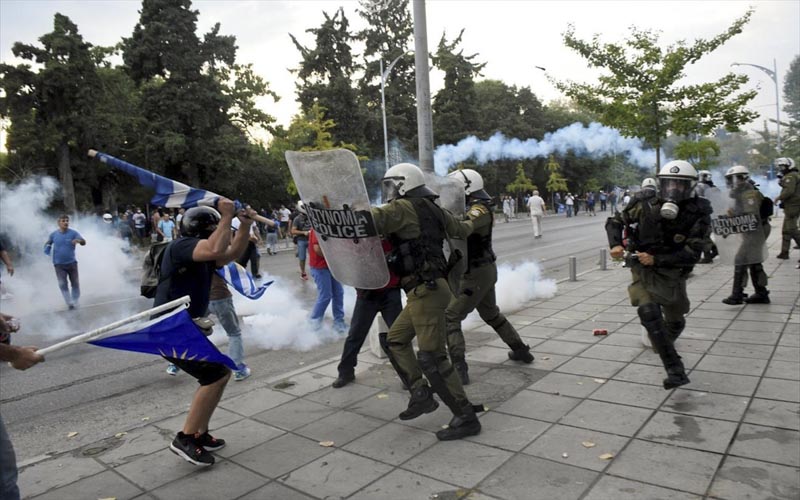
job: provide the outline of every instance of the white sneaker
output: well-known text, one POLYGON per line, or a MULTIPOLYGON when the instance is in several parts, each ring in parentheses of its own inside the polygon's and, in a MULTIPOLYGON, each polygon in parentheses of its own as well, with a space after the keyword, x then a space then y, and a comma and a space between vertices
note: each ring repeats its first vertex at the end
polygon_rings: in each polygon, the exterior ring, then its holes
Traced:
POLYGON ((249 377, 251 374, 251 370, 247 366, 243 364, 241 369, 236 371, 234 371, 234 381, 242 381, 249 377))
POLYGON ((175 365, 171 363, 170 363, 166 369, 166 373, 172 376, 176 376, 179 373, 180 369, 175 365))

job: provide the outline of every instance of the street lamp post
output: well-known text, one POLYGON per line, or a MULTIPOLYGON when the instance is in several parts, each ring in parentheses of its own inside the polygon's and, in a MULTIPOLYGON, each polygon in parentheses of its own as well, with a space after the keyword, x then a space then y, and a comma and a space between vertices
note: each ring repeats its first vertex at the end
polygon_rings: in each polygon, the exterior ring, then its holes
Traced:
POLYGON ((773 59, 773 70, 756 64, 746 63, 732 63, 731 66, 750 66, 758 68, 767 74, 773 81, 775 86, 776 102, 776 115, 777 135, 776 148, 779 154, 782 148, 781 144, 780 125, 779 89, 778 82, 778 77, 776 59, 773 59))
POLYGON ((381 82, 381 104, 384 142, 385 156, 385 165, 387 171, 389 169, 388 146, 387 120, 386 117, 385 94, 384 90, 385 88, 385 82, 394 66, 406 53, 404 53, 393 60, 385 70, 383 68, 383 62, 381 58, 380 62, 381 82))

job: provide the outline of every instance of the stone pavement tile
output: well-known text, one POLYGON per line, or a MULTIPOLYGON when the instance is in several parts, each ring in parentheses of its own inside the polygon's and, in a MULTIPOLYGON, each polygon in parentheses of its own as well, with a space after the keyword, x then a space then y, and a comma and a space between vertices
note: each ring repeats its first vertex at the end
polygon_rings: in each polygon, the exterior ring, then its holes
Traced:
POLYGON ((541 338, 544 339, 552 338, 562 333, 564 330, 560 328, 547 327, 535 324, 524 327, 518 330, 519 335, 523 337, 541 338))
POLYGON ((603 378, 610 378, 624 367, 626 363, 621 362, 583 358, 573 358, 573 359, 559 366, 555 371, 559 372, 603 378))
POLYGON ((556 340, 547 340, 536 347, 536 352, 565 355, 568 356, 573 356, 590 347, 584 343, 567 342, 556 340))
POLYGON ((535 305, 535 309, 542 310, 549 310, 553 311, 560 310, 568 308, 568 301, 562 301, 548 300, 535 305))
POLYGON ((128 462, 139 457, 143 456, 168 447, 175 435, 176 431, 161 430, 152 425, 130 431, 119 438, 111 438, 107 441, 118 445, 103 453, 94 456, 102 462, 111 466, 117 466, 128 462))
POLYGON ((573 326, 569 329, 573 330, 586 332, 589 336, 594 337, 592 333, 595 328, 606 328, 610 334, 618 330, 627 324, 627 322, 618 320, 616 321, 593 321, 589 320, 573 326))
POLYGON ((356 383, 352 383, 345 387, 337 389, 332 387, 328 387, 305 396, 305 399, 313 401, 333 407, 342 408, 364 399, 375 395, 381 392, 380 389, 363 385, 356 383))
POLYGON ((714 341, 722 334, 723 330, 719 329, 706 328, 696 327, 691 321, 687 321, 687 327, 681 335, 681 339, 694 339, 699 340, 714 341))
POLYGON ((437 439, 433 433, 410 427, 393 423, 389 423, 345 445, 343 449, 375 460, 394 465, 399 465, 428 447, 435 443, 437 439))
POLYGON ((550 422, 554 422, 558 420, 580 403, 579 399, 542 393, 531 391, 522 391, 495 409, 499 412, 550 422))
MULTIPOLYGON (((374 367, 376 363, 373 363, 365 360, 369 354, 368 347, 364 347, 360 353, 357 365, 354 369, 354 372, 357 377, 367 372, 374 367)), ((337 360, 316 368, 311 372, 334 378, 338 377, 338 365, 339 361, 337 360)), ((382 365, 383 363, 380 362, 376 364, 382 365)))
POLYGON ((349 411, 368 416, 388 421, 394 420, 399 414, 408 407, 409 396, 407 392, 402 393, 393 391, 381 391, 376 394, 353 404, 345 408, 349 411))
POLYGON ((239 498, 238 500, 269 500, 273 499, 280 500, 313 500, 313 498, 290 488, 278 482, 273 481, 262 487, 255 490, 244 496, 239 498))
POLYGON ((699 318, 710 319, 719 319, 724 320, 726 319, 730 320, 733 316, 730 311, 726 310, 708 309, 701 306, 695 309, 686 316, 687 322, 693 322, 693 319, 699 318))
POLYGON ((737 423, 699 417, 663 412, 657 412, 653 417, 638 434, 636 438, 641 439, 682 446, 711 452, 724 453, 737 428, 737 423))
POLYGON ((36 463, 20 470, 17 483, 22 495, 27 496, 35 496, 56 488, 72 483, 83 478, 95 475, 105 470, 104 466, 92 458, 80 457, 69 455, 62 455, 51 459, 36 463))
POLYGON ((342 498, 350 495, 380 477, 390 472, 393 467, 341 450, 337 450, 332 453, 316 460, 280 478, 280 482, 318 498, 342 498))
POLYGON ((603 324, 610 322, 618 323, 623 322, 628 322, 634 320, 638 320, 638 316, 636 312, 633 308, 628 307, 626 311, 622 312, 614 311, 605 311, 594 315, 586 319, 590 319, 595 322, 603 324))
POLYGON ((778 343, 781 346, 800 347, 800 335, 797 335, 784 333, 781 337, 778 343))
MULTIPOLYGON (((59 500, 85 498, 89 499, 108 498, 114 498, 117 500, 124 500, 131 499, 144 492, 118 475, 111 471, 106 471, 99 474, 82 479, 71 484, 51 491, 43 495, 36 497, 36 500, 59 500)), ((22 494, 27 494, 23 490, 22 494)))
POLYGON ((632 407, 599 401, 585 400, 564 417, 558 423, 626 436, 634 436, 636 433, 653 413, 651 409, 632 407))
POLYGON ((488 477, 480 484, 479 489, 491 496, 506 500, 555 500, 578 499, 598 475, 598 473, 561 463, 556 463, 536 457, 524 455, 516 455, 488 477))
POLYGON ((709 493, 713 498, 728 499, 784 499, 788 500, 800 498, 800 471, 795 468, 735 457, 726 457, 711 486, 709 493))
POLYGON ((318 374, 311 372, 304 372, 272 384, 272 388, 297 396, 303 396, 310 393, 331 385, 335 378, 318 374))
POLYGON ((551 315, 550 318, 557 319, 565 319, 570 320, 583 321, 587 320, 591 318, 595 318, 599 313, 592 312, 588 311, 584 311, 574 310, 573 308, 563 309, 565 310, 558 311, 551 315))
POLYGON ((517 313, 506 315, 507 320, 516 328, 527 326, 531 324, 536 321, 536 319, 526 315, 522 315, 517 313))
POLYGON ((578 428, 556 424, 539 437, 529 446, 523 450, 524 453, 557 462, 602 472, 607 467, 608 461, 598 458, 603 454, 610 453, 616 456, 619 452, 628 442, 630 438, 613 435, 594 430, 578 428), (595 445, 587 448, 583 443, 592 443, 595 445), (562 455, 567 453, 567 459, 562 455))
POLYGON ((734 357, 732 356, 717 356, 709 354, 705 356, 701 360, 694 368, 698 370, 755 376, 762 375, 767 365, 767 361, 762 359, 734 357))
POLYGON ((796 431, 743 423, 729 452, 732 455, 788 465, 800 468, 800 433, 796 431))
POLYGON ((645 348, 641 341, 641 335, 624 333, 618 331, 608 335, 597 344, 595 345, 615 346, 635 348, 645 348))
POLYGON ((754 398, 751 402, 750 406, 744 416, 743 421, 749 423, 767 426, 777 427, 800 431, 800 404, 791 402, 770 400, 754 398))
POLYGON ((466 490, 411 472, 400 469, 395 470, 364 488, 347 499, 352 500, 412 500, 441 498, 442 499, 454 499, 462 498, 472 500, 478 500, 480 494, 472 493, 466 497, 458 496, 466 490))
POLYGON ((331 452, 336 448, 323 447, 315 440, 311 440, 292 434, 285 434, 233 457, 230 460, 268 477, 277 478, 297 468, 331 452))
POLYGON ((533 363, 527 365, 523 364, 521 365, 514 365, 526 369, 532 369, 546 371, 552 371, 572 358, 569 356, 545 353, 539 353, 534 351, 535 359, 533 363))
POLYGON ((585 299, 584 304, 611 305, 616 305, 624 300, 627 304, 627 297, 619 294, 615 294, 605 293, 606 294, 598 295, 585 299))
MULTIPOLYGON (((593 333, 593 328, 577 330, 578 329, 568 329, 553 337, 554 338, 560 341, 577 342, 588 344, 594 344, 603 340, 603 336, 594 336, 593 333)), ((613 330, 604 326, 597 326, 597 328, 606 328, 611 333, 613 330)))
MULTIPOLYGON (((533 337, 529 337, 521 336, 523 343, 527 344, 529 347, 533 348, 540 344, 546 342, 546 340, 533 337)), ((493 340, 484 344, 482 344, 491 347, 504 349, 507 351, 509 350, 508 346, 501 338, 497 338, 493 340)), ((469 351, 469 345, 468 348, 469 351)))
POLYGON ((426 414, 411 420, 406 420, 404 421, 397 418, 394 423, 411 427, 434 433, 439 430, 452 419, 453 415, 446 405, 445 405, 440 402, 438 409, 431 413, 426 414))
POLYGON ((383 425, 385 422, 369 417, 346 411, 340 411, 331 415, 311 423, 296 430, 294 432, 300 435, 319 441, 334 441, 337 446, 342 446, 346 443, 367 433, 383 425))
POLYGON ((264 387, 264 388, 257 389, 220 402, 219 406, 233 412, 246 416, 251 416, 277 406, 295 398, 290 395, 264 387))
MULTIPOLYGON (((241 415, 234 413, 223 408, 218 407, 214 412, 213 416, 210 422, 211 431, 217 428, 228 425, 232 423, 244 419, 241 415)), ((187 416, 187 411, 175 416, 156 422, 153 425, 170 433, 174 437, 177 432, 182 429, 187 416)))
POLYGON ((779 379, 763 378, 756 392, 756 397, 762 398, 788 401, 800 403, 800 382, 796 381, 779 379))
POLYGON ((709 348, 713 345, 713 341, 687 338, 680 337, 675 343, 675 346, 679 353, 693 353, 702 354, 707 352, 709 348))
POLYGON ((631 361, 639 355, 644 350, 644 346, 628 347, 608 345, 603 343, 592 346, 580 354, 580 357, 614 361, 620 361, 624 362, 631 361))
POLYGON ((619 307, 617 306, 611 306, 604 304, 589 303, 583 302, 578 302, 572 306, 572 309, 578 311, 582 311, 599 312, 603 311, 610 310, 614 307, 619 307))
POLYGON ((501 404, 523 389, 531 385, 547 375, 547 371, 534 369, 529 365, 508 361, 505 365, 498 365, 482 374, 473 374, 471 383, 465 387, 469 399, 477 403, 484 403, 492 407, 501 404))
POLYGON ((569 329, 575 325, 581 322, 583 320, 570 319, 566 319, 556 318, 551 316, 539 320, 533 325, 530 326, 534 327, 538 326, 563 329, 569 329))
POLYGON ((226 446, 214 454, 225 457, 230 457, 281 435, 286 431, 262 423, 251 419, 247 419, 216 430, 214 436, 226 440, 226 446))
POLYGON ((528 387, 529 389, 550 394, 569 396, 579 398, 584 398, 598 389, 599 385, 593 381, 592 377, 581 376, 563 373, 552 372, 540 380, 528 387))
POLYGON ((749 376, 703 371, 695 369, 691 371, 690 375, 691 383, 683 388, 714 393, 730 394, 740 396, 752 396, 758 384, 759 378, 749 376))
POLYGON ((784 324, 782 323, 777 323, 749 320, 739 320, 737 319, 730 323, 727 329, 730 330, 737 330, 756 333, 779 333, 783 330, 784 324))
POLYGON ((639 321, 633 321, 618 329, 613 333, 621 333, 631 335, 636 335, 638 338, 641 334, 643 328, 639 321))
POLYGON ((269 410, 256 414, 251 418, 285 430, 293 430, 311 422, 332 414, 338 410, 328 406, 301 398, 295 398, 295 399, 269 410))
POLYGON ((650 500, 700 500, 702 497, 689 493, 672 490, 608 475, 604 475, 583 498, 583 500, 641 500, 645 499, 650 500))
POLYGON ((776 349, 772 359, 782 361, 787 361, 796 363, 800 363, 800 348, 784 346, 778 346, 776 349))
POLYGON ((669 392, 655 388, 651 385, 647 385, 615 380, 608 380, 589 396, 590 399, 632 406, 636 406, 653 409, 659 407, 669 394, 669 392))
POLYGON ((515 314, 519 315, 537 319, 548 316, 552 313, 553 309, 539 309, 537 305, 536 305, 519 310, 515 314))
POLYGON ((188 475, 196 471, 197 467, 181 458, 166 447, 163 449, 150 455, 142 457, 115 468, 115 471, 143 489, 150 490, 188 475))
POLYGON ((796 381, 800 380, 800 363, 776 360, 772 360, 767 367, 765 377, 787 379, 796 381))
POLYGON ((178 498, 188 498, 200 500, 204 499, 213 500, 223 498, 236 498, 256 489, 265 484, 268 480, 232 462, 226 460, 218 461, 213 467, 198 469, 192 474, 149 492, 158 499, 171 500, 178 498))
POLYGON ((404 469, 466 488, 472 488, 494 471, 514 454, 506 451, 463 440, 456 441, 438 442, 401 466, 404 469))
POLYGON ((466 357, 467 361, 478 361, 488 363, 501 363, 508 360, 508 348, 503 349, 501 348, 490 347, 484 346, 467 352, 466 357))
POLYGON ((729 342, 734 342, 760 344, 773 345, 777 344, 781 336, 780 333, 774 333, 759 331, 728 330, 721 334, 720 339, 729 342))
MULTIPOLYGON (((663 363, 658 355, 651 349, 646 348, 633 360, 636 364, 637 363, 663 367, 663 363)), ((702 359, 704 355, 703 353, 688 352, 681 351, 680 346, 675 346, 682 359, 684 366, 687 370, 691 369, 696 366, 698 362, 702 359)))
POLYGON ((480 418, 482 429, 480 434, 466 438, 469 441, 513 451, 519 451, 548 428, 552 424, 535 420, 527 419, 490 411, 484 414, 480 418))
POLYGON ((745 343, 729 342, 721 339, 714 344, 708 352, 713 355, 738 357, 745 358, 769 359, 772 355, 774 348, 772 345, 745 343))
POLYGON ((663 367, 652 365, 634 363, 630 363, 624 368, 613 376, 612 379, 652 385, 662 386, 662 381, 666 374, 663 367))
POLYGON ((677 388, 662 406, 662 410, 711 418, 739 422, 746 409, 749 402, 749 397, 721 394, 677 388))
POLYGON ((648 483, 698 494, 704 494, 723 456, 706 452, 657 443, 648 442, 635 439, 614 460, 607 472, 614 475, 648 483))
POLYGON ((764 322, 771 322, 784 323, 789 320, 789 312, 780 313, 775 311, 765 311, 759 306, 753 306, 752 309, 748 307, 736 317, 736 320, 746 320, 764 322))

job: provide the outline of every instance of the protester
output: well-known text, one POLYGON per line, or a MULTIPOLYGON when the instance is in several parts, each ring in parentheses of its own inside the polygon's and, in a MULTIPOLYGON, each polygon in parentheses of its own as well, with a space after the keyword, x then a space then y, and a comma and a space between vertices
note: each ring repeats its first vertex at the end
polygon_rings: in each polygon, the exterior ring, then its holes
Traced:
POLYGON ((539 195, 539 191, 535 190, 528 201, 528 207, 530 212, 533 228, 533 232, 536 239, 541 238, 542 234, 542 218, 546 212, 546 208, 544 200, 539 195))
MULTIPOLYGON (((247 247, 241 256, 236 260, 239 264, 246 268, 249 262, 251 269, 251 273, 256 280, 263 278, 259 271, 260 259, 260 255, 258 249, 258 245, 260 239, 256 225, 255 223, 250 226, 248 243, 247 247)), ((233 218, 232 225, 233 230, 239 230, 239 225, 238 218, 233 218)), ((263 220, 269 220, 264 217, 259 215, 256 218, 263 220)))
POLYGON ((117 231, 121 239, 127 243, 125 251, 126 250, 127 252, 132 244, 133 234, 133 230, 131 226, 128 213, 123 213, 117 223, 117 231))
POLYGON ((275 255, 277 252, 276 248, 280 231, 280 221, 276 218, 274 213, 269 214, 268 218, 273 221, 273 225, 266 224, 266 247, 268 255, 275 255))
POLYGON ((151 215, 150 220, 151 244, 159 241, 163 241, 163 236, 158 232, 158 228, 159 224, 162 219, 165 212, 165 209, 161 207, 156 207, 156 208, 151 215))
MULTIPOLYGON (((181 237, 168 245, 164 252, 154 306, 158 306, 186 295, 190 296, 189 314, 196 319, 204 317, 208 310, 212 277, 216 269, 232 261, 244 251, 255 212, 250 209, 243 210, 238 216, 243 227, 231 241, 231 223, 235 211, 233 202, 225 198, 219 198, 217 205, 219 211, 209 207, 194 207, 186 211, 182 220, 181 237)), ((199 386, 195 393, 182 429, 177 434, 170 446, 170 450, 191 463, 200 466, 212 466, 215 461, 210 452, 220 449, 225 445, 225 441, 216 439, 209 434, 209 422, 230 377, 230 370, 223 364, 164 356, 167 360, 198 380, 199 386)))
POLYGON ((280 238, 285 239, 289 234, 289 224, 291 212, 286 206, 282 204, 278 212, 279 216, 280 228, 280 238))
POLYGON ((50 234, 44 246, 44 253, 51 256, 59 286, 63 297, 70 310, 77 308, 80 295, 78 265, 75 253, 75 248, 78 243, 82 246, 86 245, 86 240, 75 230, 69 227, 70 220, 68 215, 64 214, 58 218, 58 229, 50 234))
POLYGON ((512 216, 511 200, 509 196, 502 196, 502 208, 506 224, 512 216))
POLYGON ((334 320, 333 328, 338 333, 344 333, 348 328, 344 320, 343 299, 343 287, 331 274, 317 238, 316 233, 313 229, 308 230, 308 261, 311 273, 317 288, 317 297, 310 316, 310 321, 315 329, 321 328, 326 309, 330 303, 334 320))
POLYGON ((229 338, 228 354, 238 368, 233 373, 234 381, 243 381, 251 375, 251 370, 244 362, 244 349, 241 330, 238 317, 228 285, 218 274, 214 273, 212 277, 211 287, 209 295, 209 312, 216 316, 229 338))
POLYGON ((589 192, 586 196, 586 211, 589 216, 596 216, 595 207, 595 192, 589 192))
POLYGON ((599 192, 600 210, 602 212, 606 211, 607 207, 607 203, 608 195, 605 191, 602 190, 599 192))
POLYGON ((608 195, 608 200, 610 205, 610 209, 612 213, 612 215, 617 212, 617 195, 616 190, 612 190, 608 195))
POLYGON ((140 208, 136 208, 136 210, 132 217, 133 227, 139 244, 143 245, 145 240, 146 234, 146 216, 142 212, 140 208))
POLYGON ((310 222, 306 214, 306 210, 302 201, 298 201, 297 205, 298 215, 293 219, 291 232, 296 246, 296 256, 298 260, 302 280, 308 280, 306 269, 306 259, 308 251, 308 237, 311 226, 310 222))
POLYGON ((565 195, 566 215, 568 217, 572 217, 573 215, 573 211, 575 203, 575 199, 571 193, 567 193, 566 197, 565 195))
MULTIPOLYGON (((13 276, 15 270, 11 259, 8 253, 7 249, 7 245, 4 237, 0 235, 0 261, 2 261, 6 268, 6 270, 9 276, 13 276)), ((11 294, 5 288, 1 280, 0 281, 0 299, 4 299, 3 300, 11 298, 11 294)))
POLYGON ((170 242, 174 240, 177 234, 175 227, 175 222, 171 220, 169 213, 165 211, 158 222, 157 228, 158 236, 157 241, 170 242))

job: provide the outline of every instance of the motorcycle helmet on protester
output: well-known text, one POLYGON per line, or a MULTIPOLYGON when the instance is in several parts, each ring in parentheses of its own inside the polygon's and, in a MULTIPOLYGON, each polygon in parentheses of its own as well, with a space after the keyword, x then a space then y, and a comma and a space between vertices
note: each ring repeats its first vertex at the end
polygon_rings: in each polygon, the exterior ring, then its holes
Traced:
POLYGON ((304 202, 301 200, 299 200, 296 205, 296 207, 297 211, 303 214, 307 214, 307 211, 304 202))
POLYGON ((207 239, 216 229, 221 219, 220 213, 215 208, 204 206, 198 206, 186 210, 180 222, 180 232, 182 236, 188 236, 203 239, 207 239))
POLYGON ((748 168, 743 166, 738 165, 732 167, 727 170, 725 174, 726 184, 729 189, 735 188, 749 181, 750 174, 748 168))
POLYGON ((697 182, 698 176, 697 172, 691 164, 683 160, 673 160, 664 165, 659 172, 657 176, 663 204, 660 210, 660 215, 666 219, 675 219, 679 211, 678 203, 690 198, 697 182))
POLYGON ((410 163, 401 163, 393 166, 387 170, 382 180, 382 197, 385 202, 389 202, 402 197, 426 197, 430 196, 439 197, 436 193, 429 189, 425 184, 424 174, 420 168, 410 163))
POLYGON ((466 196, 482 200, 489 201, 493 198, 485 191, 482 176, 476 171, 472 169, 462 169, 451 172, 448 177, 456 179, 463 183, 466 196))

